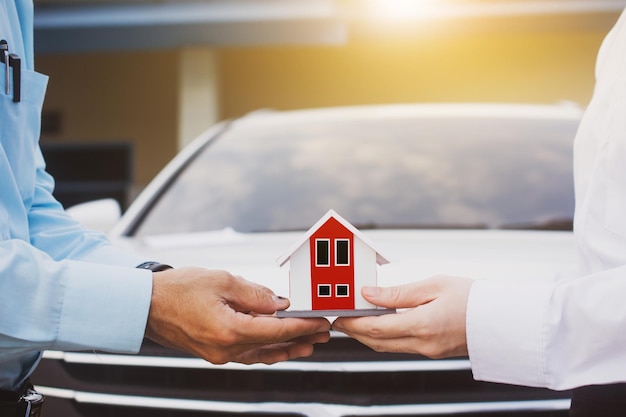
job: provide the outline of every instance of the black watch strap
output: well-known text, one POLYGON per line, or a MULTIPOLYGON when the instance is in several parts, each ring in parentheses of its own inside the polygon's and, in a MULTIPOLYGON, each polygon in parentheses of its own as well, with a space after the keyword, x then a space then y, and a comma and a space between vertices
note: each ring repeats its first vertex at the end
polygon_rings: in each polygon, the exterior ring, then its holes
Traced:
POLYGON ((163 271, 169 269, 173 269, 173 267, 169 265, 153 261, 149 261, 141 264, 136 267, 136 268, 149 270, 153 272, 158 272, 163 271))

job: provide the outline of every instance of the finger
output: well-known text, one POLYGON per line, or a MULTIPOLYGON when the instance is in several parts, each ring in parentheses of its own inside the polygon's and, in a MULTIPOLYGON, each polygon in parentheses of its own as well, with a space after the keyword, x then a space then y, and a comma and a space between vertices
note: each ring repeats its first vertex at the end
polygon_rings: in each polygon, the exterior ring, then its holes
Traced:
MULTIPOLYGON (((314 344, 325 343, 330 340, 330 331, 325 331, 297 337, 280 343, 301 343, 314 344)), ((254 348, 275 344, 275 343, 264 344, 260 343, 254 343, 246 345, 242 345, 243 347, 242 351, 248 350, 254 348)))
POLYGON ((467 356, 467 350, 464 346, 454 343, 454 340, 450 340, 443 338, 424 337, 424 338, 408 336, 384 339, 374 338, 364 334, 347 334, 378 352, 393 352, 419 354, 435 359, 450 357, 454 357, 467 356))
POLYGON ((330 334, 329 330, 324 332, 321 332, 310 335, 302 336, 294 339, 289 342, 302 342, 314 344, 327 343, 330 339, 330 334))
POLYGON ((313 353, 314 345, 320 343, 326 343, 330 338, 330 332, 322 332, 315 334, 301 337, 277 346, 282 346, 283 351, 288 355, 282 356, 276 353, 276 345, 269 345, 260 350, 262 353, 258 359, 264 363, 270 363, 303 357, 308 357, 313 353))
POLYGON ((415 334, 415 317, 409 318, 409 315, 405 313, 398 313, 376 317, 338 318, 333 324, 333 329, 341 332, 380 352, 396 352, 421 353, 421 343, 428 340, 421 341, 419 334, 415 334))
POLYGON ((252 311, 263 314, 273 314, 274 312, 288 308, 290 304, 288 299, 278 296, 268 288, 246 280, 240 277, 235 277, 227 294, 227 302, 237 311, 245 312, 252 311))
POLYGON ((421 316, 412 310, 413 315, 406 312, 376 316, 350 318, 346 317, 336 319, 333 325, 333 329, 344 333, 352 337, 367 337, 371 339, 393 339, 409 335, 412 336, 419 331, 421 316))
POLYGON ((436 293, 438 289, 437 284, 429 279, 405 285, 390 287, 362 287, 362 296, 368 301, 378 306, 389 308, 409 308, 418 306, 429 302, 436 298, 436 293))
POLYGON ((314 348, 312 344, 306 343, 287 342, 282 344, 266 345, 248 350, 240 354, 234 361, 245 364, 253 364, 258 363, 271 364, 297 358, 306 357, 310 356, 313 352, 314 348))
POLYGON ((233 328, 242 343, 276 343, 289 341, 299 337, 322 332, 328 332, 330 329, 330 323, 324 318, 279 318, 272 316, 255 316, 238 313, 233 328))
POLYGON ((257 343, 245 344, 241 344, 228 348, 228 356, 223 356, 218 360, 213 360, 213 363, 218 363, 235 362, 247 364, 260 363, 264 363, 268 364, 283 361, 300 357, 310 356, 313 352, 313 345, 327 342, 330 338, 330 334, 328 331, 300 337, 285 342, 268 344, 257 343))
POLYGON ((378 352, 405 353, 421 354, 427 356, 431 356, 425 352, 429 352, 429 350, 426 343, 422 343, 414 338, 410 337, 405 337, 389 339, 380 339, 372 338, 362 335, 350 336, 353 337, 360 342, 368 346, 378 352))

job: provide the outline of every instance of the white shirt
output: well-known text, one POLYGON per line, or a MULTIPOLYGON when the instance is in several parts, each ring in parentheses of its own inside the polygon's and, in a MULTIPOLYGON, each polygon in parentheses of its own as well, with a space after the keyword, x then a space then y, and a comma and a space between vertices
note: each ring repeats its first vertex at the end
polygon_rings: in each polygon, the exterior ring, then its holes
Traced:
POLYGON ((560 390, 587 385, 626 382, 626 10, 605 40, 599 52, 596 68, 596 85, 593 97, 584 115, 575 140, 574 165, 576 196, 575 233, 578 245, 581 271, 578 277, 547 282, 478 281, 472 286, 467 311, 467 333, 469 354, 475 380, 545 387, 560 390))

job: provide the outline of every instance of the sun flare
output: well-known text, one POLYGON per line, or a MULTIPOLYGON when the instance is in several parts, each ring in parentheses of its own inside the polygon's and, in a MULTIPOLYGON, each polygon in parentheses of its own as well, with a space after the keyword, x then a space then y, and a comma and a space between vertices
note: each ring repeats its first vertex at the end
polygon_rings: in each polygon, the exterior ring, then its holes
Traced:
POLYGON ((439 6, 441 6, 442 0, 367 0, 366 3, 370 13, 377 17, 395 20, 399 20, 417 17, 430 14, 433 10, 439 6))

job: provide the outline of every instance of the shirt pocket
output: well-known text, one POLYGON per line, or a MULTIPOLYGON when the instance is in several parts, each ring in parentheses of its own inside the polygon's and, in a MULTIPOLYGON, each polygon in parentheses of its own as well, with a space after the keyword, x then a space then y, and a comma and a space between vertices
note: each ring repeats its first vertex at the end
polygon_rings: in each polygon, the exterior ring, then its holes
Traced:
POLYGON ((6 73, 4 69, 5 65, 0 65, 0 105, 2 110, 0 113, 0 125, 2 128, 0 131, 0 139, 9 140, 11 136, 18 134, 25 134, 24 130, 15 132, 15 129, 23 129, 26 127, 32 127, 35 132, 30 132, 29 137, 34 137, 38 138, 39 132, 41 113, 47 87, 48 77, 44 75, 31 70, 21 69, 21 87, 20 102, 13 102, 13 82, 12 71, 9 72, 9 92, 7 95, 6 86, 6 73))
POLYGON ((27 201, 32 195, 34 191, 35 175, 39 160, 37 159, 39 154, 38 147, 41 123, 41 113, 47 85, 48 77, 40 73, 22 68, 21 91, 21 98, 19 102, 13 102, 12 73, 10 79, 10 92, 6 94, 5 77, 6 73, 0 70, 0 143, 6 157, 4 166, 0 167, 0 171, 7 187, 16 187, 23 201, 27 201))

